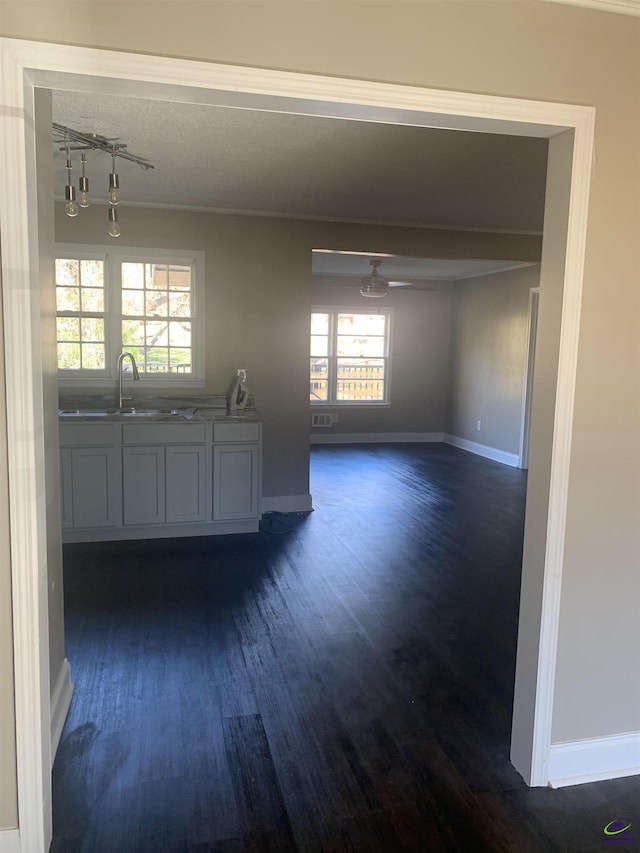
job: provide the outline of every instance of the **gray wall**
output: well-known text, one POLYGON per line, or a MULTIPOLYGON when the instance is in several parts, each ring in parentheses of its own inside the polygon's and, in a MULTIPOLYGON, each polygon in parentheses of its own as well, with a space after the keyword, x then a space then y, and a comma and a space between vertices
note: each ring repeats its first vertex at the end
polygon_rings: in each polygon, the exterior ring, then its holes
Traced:
POLYGON ((522 404, 527 357, 526 349, 529 301, 529 289, 539 285, 540 269, 536 266, 468 280, 454 284, 453 297, 450 374, 447 431, 451 435, 514 454, 519 453, 522 404), (478 420, 482 422, 480 432, 475 428, 478 420))
MULTIPOLYGON (((443 282, 437 292, 402 290, 390 290, 383 307, 393 308, 393 317, 390 352, 390 405, 386 407, 334 406, 319 404, 313 407, 313 411, 337 413, 339 420, 333 428, 313 428, 310 434, 322 436, 338 433, 406 433, 443 432, 445 427, 449 353, 449 334, 451 314, 451 285, 443 282)), ((333 285, 314 283, 312 290, 313 305, 377 308, 381 301, 362 298, 352 280, 345 279, 333 285)))

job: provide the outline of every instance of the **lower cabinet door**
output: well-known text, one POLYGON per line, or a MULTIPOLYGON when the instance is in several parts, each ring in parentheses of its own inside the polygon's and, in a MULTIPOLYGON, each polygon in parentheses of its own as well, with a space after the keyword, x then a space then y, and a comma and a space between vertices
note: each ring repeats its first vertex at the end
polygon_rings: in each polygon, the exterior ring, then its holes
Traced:
POLYGON ((63 530, 68 529, 73 527, 73 511, 72 498, 73 494, 72 473, 72 448, 62 448, 60 452, 60 476, 61 498, 61 525, 63 530))
POLYGON ((258 513, 259 448, 257 444, 214 445, 213 470, 213 521, 234 520, 257 518, 258 513))
POLYGON ((83 447, 63 451, 62 459, 64 526, 78 528, 111 527, 120 525, 120 470, 119 449, 114 447, 83 447), (69 485, 71 496, 69 500, 69 485))
POLYGON ((206 521, 205 452, 205 445, 186 445, 184 446, 167 446, 166 451, 166 520, 169 523, 206 521))
POLYGON ((165 447, 126 446, 122 448, 123 490, 123 513, 125 525, 143 525, 164 523, 166 519, 165 502, 166 479, 165 474, 165 447))

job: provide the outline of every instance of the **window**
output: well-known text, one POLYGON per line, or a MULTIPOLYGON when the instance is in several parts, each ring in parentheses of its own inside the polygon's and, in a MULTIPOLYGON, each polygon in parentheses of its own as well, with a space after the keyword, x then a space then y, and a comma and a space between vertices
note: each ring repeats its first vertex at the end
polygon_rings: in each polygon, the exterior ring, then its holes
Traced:
POLYGON ((77 247, 66 251, 59 246, 55 266, 57 314, 57 344, 59 376, 62 382, 91 379, 93 384, 114 379, 116 358, 124 349, 134 354, 141 377, 151 382, 198 381, 203 380, 202 357, 202 253, 167 252, 152 250, 133 250, 78 253, 77 247))
POLYGON ((139 370, 146 373, 175 373, 190 374, 192 370, 191 346, 192 338, 192 302, 191 267, 187 265, 155 264, 139 262, 124 262, 121 266, 122 321, 121 334, 123 347, 132 352, 137 361, 139 370))
POLYGON ((59 370, 105 370, 105 316, 104 259, 57 258, 55 264, 57 323, 57 338, 58 366, 59 370))
POLYGON ((389 402, 389 345, 391 310, 385 309, 370 313, 357 309, 314 308, 311 317, 310 362, 310 403, 377 405, 389 402))

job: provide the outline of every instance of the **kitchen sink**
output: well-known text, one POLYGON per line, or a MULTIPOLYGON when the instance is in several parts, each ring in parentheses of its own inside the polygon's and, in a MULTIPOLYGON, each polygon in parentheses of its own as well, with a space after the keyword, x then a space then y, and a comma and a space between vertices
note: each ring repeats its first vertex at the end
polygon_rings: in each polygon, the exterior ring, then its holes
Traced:
POLYGON ((162 415, 177 415, 176 410, 148 409, 140 409, 132 408, 119 410, 115 409, 108 409, 99 411, 71 410, 60 410, 58 415, 66 417, 68 416, 83 417, 107 417, 111 416, 134 417, 148 417, 162 415))

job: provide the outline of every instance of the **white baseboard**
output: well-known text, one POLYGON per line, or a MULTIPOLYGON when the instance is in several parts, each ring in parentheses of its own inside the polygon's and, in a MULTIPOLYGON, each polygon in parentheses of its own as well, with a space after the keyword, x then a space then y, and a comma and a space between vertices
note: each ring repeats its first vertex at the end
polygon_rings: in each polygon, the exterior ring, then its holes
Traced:
POLYGON ((445 443, 504 464, 514 467, 519 467, 519 458, 518 454, 510 453, 488 446, 445 433, 443 439, 445 443))
POLYGON ((331 434, 323 433, 314 433, 309 436, 311 445, 320 444, 355 444, 378 443, 427 443, 443 441, 443 433, 429 433, 421 432, 419 433, 336 433, 331 434))
POLYGON ((291 512, 311 512, 313 508, 312 505, 312 498, 310 494, 303 494, 299 495, 282 496, 268 497, 262 497, 261 504, 261 513, 276 512, 286 513, 291 512))
POLYGON ((70 668, 69 661, 65 658, 58 674, 51 697, 51 762, 53 763, 69 708, 74 689, 74 686, 70 679, 70 668))
POLYGON ((553 788, 623 777, 640 774, 640 731, 621 735, 571 742, 551 744, 548 766, 549 785, 553 788))
POLYGON ((4 830, 0 830, 0 853, 21 853, 21 847, 19 829, 6 829, 4 830))

